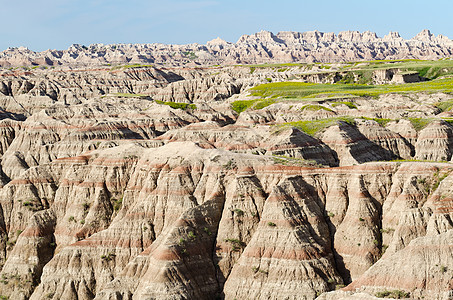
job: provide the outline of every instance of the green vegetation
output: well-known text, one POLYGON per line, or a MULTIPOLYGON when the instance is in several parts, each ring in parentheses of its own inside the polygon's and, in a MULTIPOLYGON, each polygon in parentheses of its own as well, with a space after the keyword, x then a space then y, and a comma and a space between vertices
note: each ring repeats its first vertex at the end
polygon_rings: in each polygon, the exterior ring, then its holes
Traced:
POLYGON ((351 125, 355 125, 354 119, 350 117, 337 117, 333 118, 329 118, 309 121, 301 121, 285 123, 280 125, 276 125, 280 130, 289 127, 295 127, 308 134, 309 135, 314 136, 318 133, 329 127, 337 124, 341 122, 347 123, 351 125))
POLYGON ((237 208, 233 210, 235 214, 239 217, 240 217, 244 215, 244 211, 243 211, 240 209, 237 208))
POLYGON ((244 246, 245 248, 245 243, 237 239, 225 239, 225 242, 229 242, 232 246, 232 250, 233 252, 237 252, 241 250, 244 246))
POLYGON ((184 56, 187 56, 185 57, 191 60, 194 60, 198 58, 198 56, 192 51, 184 51, 186 52, 182 52, 184 56))
POLYGON ((375 118, 361 117, 361 119, 367 120, 371 120, 375 121, 381 125, 381 126, 385 127, 385 125, 391 121, 393 120, 391 119, 379 118, 375 118))
POLYGON ((238 114, 244 111, 249 108, 257 102, 257 100, 237 100, 239 101, 234 101, 232 104, 232 109, 238 113, 238 114))
POLYGON ((408 119, 411 123, 417 132, 418 131, 419 131, 426 127, 427 125, 433 121, 433 119, 428 119, 430 118, 425 119, 421 118, 408 118, 408 119))
POLYGON ((123 197, 118 198, 120 199, 113 199, 113 207, 114 211, 117 211, 122 207, 123 197))
POLYGON ((109 252, 107 255, 102 255, 101 258, 103 261, 107 261, 107 262, 112 260, 113 258, 114 256, 115 258, 115 254, 109 252))
POLYGON ((440 102, 434 105, 438 108, 443 112, 448 111, 450 111, 453 107, 453 100, 449 100, 441 102, 440 102))
POLYGON ((453 75, 453 60, 449 59, 435 60, 436 61, 426 60, 406 59, 408 60, 384 60, 366 61, 353 63, 349 63, 349 66, 345 66, 344 70, 365 71, 370 72, 381 69, 399 69, 401 73, 409 74, 414 73, 418 73, 422 77, 429 79, 435 79, 444 76, 453 75))
POLYGON ((445 266, 441 266, 440 269, 441 273, 445 273, 447 271, 447 267, 445 266))
POLYGON ((191 241, 192 240, 196 239, 196 236, 193 231, 191 231, 188 233, 188 237, 191 241))
POLYGON ((353 109, 357 109, 357 107, 355 103, 350 101, 337 101, 335 102, 331 103, 332 107, 336 107, 342 104, 347 106, 348 108, 353 109))
POLYGON ((228 170, 231 170, 236 168, 237 167, 236 164, 233 160, 229 160, 225 165, 223 165, 224 168, 228 170))
POLYGON ((25 207, 28 207, 33 206, 33 203, 29 201, 25 201, 21 204, 25 207))
POLYGON ((438 171, 434 173, 432 186, 431 187, 431 191, 433 192, 437 189, 440 184, 440 183, 451 173, 447 172, 441 175, 439 172, 440 171, 438 171))
POLYGON ((450 173, 451 172, 446 172, 442 174, 438 171, 436 171, 433 175, 433 176, 426 178, 421 178, 417 179, 417 183, 422 187, 425 194, 427 196, 431 194, 437 189, 440 184, 450 173))
POLYGON ((388 233, 392 233, 396 230, 393 228, 387 228, 383 229, 380 229, 380 230, 381 233, 385 233, 390 234, 388 233))
POLYGON ((306 160, 302 158, 297 158, 281 155, 277 155, 273 154, 272 156, 275 164, 278 164, 287 166, 291 166, 308 167, 306 166, 315 167, 320 167, 320 166, 316 161, 312 160, 306 160))
POLYGON ((83 204, 82 202, 82 207, 84 211, 84 212, 88 211, 90 207, 90 204, 85 202, 83 204))
POLYGON ((300 109, 303 111, 316 111, 323 110, 327 111, 332 112, 332 110, 324 106, 320 105, 317 105, 309 104, 304 106, 300 109))
POLYGON ((255 87, 251 89, 253 96, 264 98, 276 98, 301 100, 313 98, 320 98, 328 96, 340 95, 344 95, 376 97, 383 94, 394 93, 404 94, 418 92, 436 92, 453 93, 453 78, 445 78, 430 81, 415 83, 409 83, 401 85, 371 85, 344 83, 330 84, 321 84, 298 82, 280 82, 264 84, 255 87))
POLYGON ((152 65, 133 64, 129 64, 127 65, 121 65, 115 66, 110 69, 110 71, 122 69, 126 69, 141 68, 151 68, 154 66, 152 65))
POLYGON ((276 227, 276 224, 273 222, 268 222, 267 225, 271 227, 276 227))
POLYGON ((195 104, 182 103, 178 102, 165 102, 157 100, 155 100, 155 103, 163 105, 167 105, 175 109, 180 109, 184 110, 189 109, 195 110, 197 108, 195 104))
POLYGON ((377 292, 375 295, 376 297, 381 298, 391 298, 400 299, 409 298, 410 296, 411 295, 407 292, 400 290, 395 290, 391 291, 385 290, 386 291, 377 292))
POLYGON ((250 108, 255 109, 261 109, 266 107, 276 102, 274 99, 255 99, 253 100, 242 100, 234 101, 232 104, 232 109, 238 113, 238 114, 250 108))

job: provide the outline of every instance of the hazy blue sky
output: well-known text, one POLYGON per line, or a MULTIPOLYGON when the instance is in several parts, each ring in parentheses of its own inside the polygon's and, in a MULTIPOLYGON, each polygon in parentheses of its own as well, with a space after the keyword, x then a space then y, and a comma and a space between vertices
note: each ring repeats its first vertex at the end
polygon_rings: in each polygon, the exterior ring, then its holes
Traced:
POLYGON ((73 42, 88 45, 94 43, 150 43, 154 42, 183 44, 192 42, 203 43, 219 36, 228 41, 235 42, 243 34, 249 34, 264 30, 275 32, 287 30, 300 31, 318 30, 337 33, 344 30, 375 31, 380 37, 391 31, 399 31, 404 38, 410 38, 425 28, 430 29, 433 34, 444 34, 453 40, 453 0, 432 1, 406 0, 357 1, 333 1, 313 0, 309 1, 285 0, 276 1, 236 0, 221 1, 217 0, 123 0, 72 0, 0 0, 0 51, 12 46, 25 46, 36 51, 48 49, 67 49, 73 42))

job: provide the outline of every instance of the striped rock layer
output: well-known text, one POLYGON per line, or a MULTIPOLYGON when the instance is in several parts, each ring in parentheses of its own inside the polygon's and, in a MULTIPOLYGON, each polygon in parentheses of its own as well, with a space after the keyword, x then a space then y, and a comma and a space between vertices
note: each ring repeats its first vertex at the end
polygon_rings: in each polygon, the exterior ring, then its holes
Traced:
POLYGON ((185 299, 210 299, 220 296, 229 299, 302 299, 311 299, 340 285, 352 282, 346 289, 375 290, 376 286, 406 290, 418 296, 437 295, 442 298, 451 288, 452 250, 452 211, 451 166, 446 163, 370 163, 357 166, 330 168, 281 165, 266 157, 214 149, 204 149, 190 142, 176 142, 154 149, 132 144, 91 152, 87 155, 61 159, 29 169, 3 187, 0 193, 2 249, 1 292, 13 299, 185 299), (418 272, 422 265, 426 272, 418 272))

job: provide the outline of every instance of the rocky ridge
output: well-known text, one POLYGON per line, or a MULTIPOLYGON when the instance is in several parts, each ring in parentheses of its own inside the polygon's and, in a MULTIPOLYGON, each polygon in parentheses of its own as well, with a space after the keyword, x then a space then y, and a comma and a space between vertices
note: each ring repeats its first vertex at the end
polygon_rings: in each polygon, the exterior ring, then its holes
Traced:
POLYGON ((450 110, 441 111, 437 103, 450 103, 453 99, 449 93, 384 94, 377 97, 361 97, 309 101, 291 100, 272 103, 264 108, 252 107, 239 113, 231 108, 234 101, 255 100, 248 88, 269 80, 283 81, 304 71, 267 68, 252 70, 248 67, 186 68, 162 68, 141 66, 136 68, 69 68, 18 70, 2 70, 0 78, 1 125, 0 222, 0 295, 12 299, 238 299, 372 299, 376 294, 394 291, 418 299, 450 299, 453 291, 452 189, 453 129, 448 117, 450 110), (320 131, 305 130, 300 124, 325 124, 320 131), (426 120, 424 127, 416 120, 426 120))
POLYGON ((149 44, 120 44, 112 45, 94 44, 89 46, 73 45, 66 50, 48 50, 41 52, 34 52, 24 47, 12 48, 0 52, 0 66, 7 67, 28 66, 37 65, 50 66, 67 65, 76 66, 134 64, 151 64, 175 66, 192 65, 222 65, 300 62, 333 62, 384 59, 436 59, 453 56, 453 41, 442 35, 435 36, 428 30, 424 30, 408 41, 404 39, 396 32, 391 32, 382 38, 371 32, 345 31, 338 34, 315 31, 303 32, 280 32, 275 35, 268 31, 262 31, 254 34, 241 36, 236 43, 227 42, 219 38, 208 42, 204 45, 197 44, 181 45, 149 44))

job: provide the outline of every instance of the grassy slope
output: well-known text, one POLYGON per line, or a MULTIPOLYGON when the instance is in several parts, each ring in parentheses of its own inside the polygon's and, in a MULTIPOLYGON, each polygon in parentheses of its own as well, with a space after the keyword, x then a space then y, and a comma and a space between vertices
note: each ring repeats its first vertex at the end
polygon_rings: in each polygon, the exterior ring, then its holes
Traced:
POLYGON ((415 83, 410 83, 402 85, 371 85, 349 84, 319 84, 299 82, 279 82, 259 85, 251 89, 252 95, 264 98, 302 99, 335 96, 343 96, 347 95, 356 96, 368 96, 375 97, 383 94, 394 93, 404 94, 404 93, 427 92, 434 92, 453 93, 453 78, 445 78, 430 81, 415 83))

